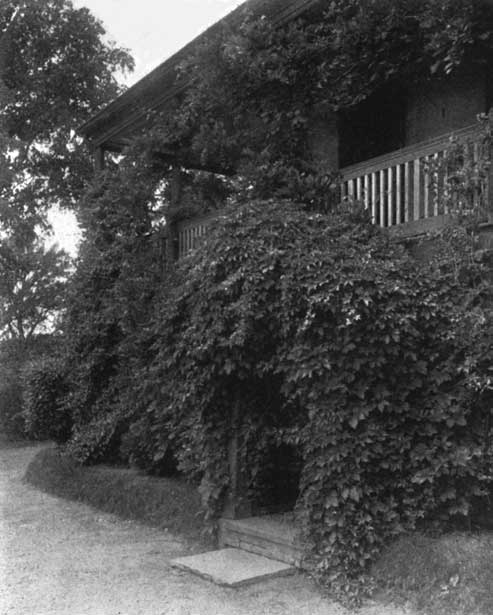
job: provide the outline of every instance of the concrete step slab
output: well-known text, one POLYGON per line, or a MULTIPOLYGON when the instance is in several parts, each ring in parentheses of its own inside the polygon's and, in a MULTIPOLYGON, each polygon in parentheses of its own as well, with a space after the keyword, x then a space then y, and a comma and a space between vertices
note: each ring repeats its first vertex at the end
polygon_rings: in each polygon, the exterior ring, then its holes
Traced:
POLYGON ((233 548, 225 548, 214 551, 192 556, 183 557, 171 561, 172 566, 197 575, 218 585, 229 587, 238 587, 277 577, 293 574, 297 570, 290 565, 252 553, 233 548))

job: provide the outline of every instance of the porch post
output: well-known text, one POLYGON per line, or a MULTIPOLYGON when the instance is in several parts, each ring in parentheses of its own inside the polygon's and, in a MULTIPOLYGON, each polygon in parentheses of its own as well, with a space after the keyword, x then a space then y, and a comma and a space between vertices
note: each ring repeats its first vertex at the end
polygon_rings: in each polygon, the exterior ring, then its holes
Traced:
POLYGON ((103 147, 102 146, 98 146, 95 150, 94 157, 94 166, 96 173, 103 171, 105 167, 105 151, 103 147))
POLYGON ((240 404, 237 400, 232 412, 231 423, 231 435, 228 448, 228 457, 230 481, 229 489, 226 498, 222 516, 227 519, 238 519, 248 517, 252 515, 251 504, 248 500, 245 476, 244 460, 242 452, 243 442, 241 441, 240 404))
MULTIPOLYGON (((170 199, 172 208, 176 209, 180 206, 182 188, 181 171, 179 167, 174 167, 170 179, 170 199)), ((178 232, 176 223, 170 222, 168 226, 167 240, 166 244, 167 252, 166 257, 168 264, 176 261, 178 257, 178 232)))

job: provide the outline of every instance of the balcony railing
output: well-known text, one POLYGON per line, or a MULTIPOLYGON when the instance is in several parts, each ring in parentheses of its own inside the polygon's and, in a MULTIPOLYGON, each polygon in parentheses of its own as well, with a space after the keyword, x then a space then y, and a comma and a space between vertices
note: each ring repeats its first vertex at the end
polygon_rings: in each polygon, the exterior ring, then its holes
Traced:
MULTIPOLYGON (((481 129, 479 125, 475 125, 414 145, 341 169, 343 198, 360 201, 370 213, 373 222, 379 226, 388 228, 406 225, 410 232, 442 224, 443 217, 453 212, 453 198, 442 198, 450 188, 450 179, 447 175, 446 163, 440 167, 440 162, 445 160, 445 155, 452 145, 452 136, 455 142, 465 144, 471 149, 473 164, 484 154, 481 143, 481 129)), ((174 258, 181 259, 195 248, 217 216, 217 211, 207 215, 177 222, 176 227, 174 258)), ((480 199, 485 193, 487 186, 482 186, 473 197, 480 199)))
POLYGON ((196 247, 201 238, 205 236, 211 223, 215 217, 214 213, 207 215, 178 222, 176 227, 178 243, 178 259, 182 258, 196 247))
POLYGON ((472 144, 472 156, 475 161, 481 156, 479 140, 480 130, 478 124, 428 141, 414 145, 341 169, 342 179, 342 196, 348 199, 361 201, 370 213, 374 223, 382 227, 392 227, 452 213, 446 199, 440 199, 440 190, 445 191, 449 185, 445 171, 439 174, 440 164, 451 145, 452 136, 460 143, 472 144))

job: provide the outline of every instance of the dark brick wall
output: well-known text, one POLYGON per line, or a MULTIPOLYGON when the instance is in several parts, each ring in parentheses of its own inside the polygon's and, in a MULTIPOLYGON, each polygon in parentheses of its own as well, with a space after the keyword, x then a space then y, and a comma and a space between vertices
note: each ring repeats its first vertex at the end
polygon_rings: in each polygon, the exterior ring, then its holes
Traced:
POLYGON ((479 70, 472 67, 466 67, 447 79, 431 81, 422 85, 409 93, 407 104, 405 128, 405 145, 411 145, 472 124, 476 121, 477 114, 487 111, 488 105, 485 76, 479 70))
POLYGON ((337 171, 339 168, 339 145, 338 126, 337 119, 335 114, 314 112, 313 116, 308 123, 307 130, 307 140, 308 146, 320 170, 326 172, 337 171))

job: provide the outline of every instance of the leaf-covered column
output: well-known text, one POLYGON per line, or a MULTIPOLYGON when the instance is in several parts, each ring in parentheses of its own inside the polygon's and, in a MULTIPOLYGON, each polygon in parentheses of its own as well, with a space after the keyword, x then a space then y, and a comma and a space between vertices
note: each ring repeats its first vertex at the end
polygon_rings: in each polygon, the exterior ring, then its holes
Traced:
POLYGON ((246 453, 242 436, 241 423, 241 401, 237 399, 233 408, 231 419, 231 428, 228 452, 229 474, 230 474, 229 487, 226 497, 222 517, 230 519, 236 519, 248 517, 252 515, 251 504, 248 499, 246 480, 246 453))

